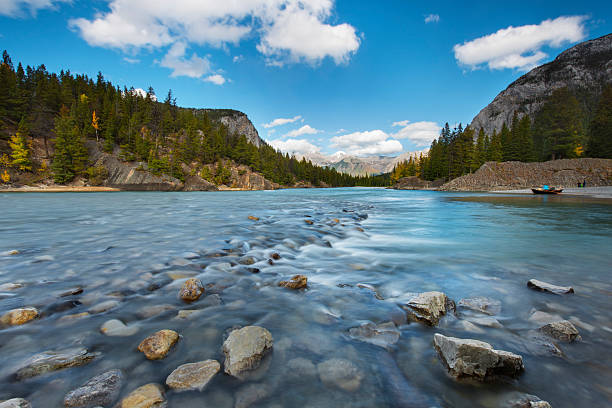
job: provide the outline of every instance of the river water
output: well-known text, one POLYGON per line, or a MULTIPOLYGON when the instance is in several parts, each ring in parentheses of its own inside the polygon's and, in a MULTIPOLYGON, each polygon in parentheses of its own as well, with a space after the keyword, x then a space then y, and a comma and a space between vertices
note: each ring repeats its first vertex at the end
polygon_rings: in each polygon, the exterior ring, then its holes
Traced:
POLYGON ((37 407, 60 407, 65 394, 99 373, 119 367, 126 374, 121 396, 150 381, 164 385, 166 377, 181 364, 213 358, 223 363, 222 343, 230 328, 255 324, 270 330, 275 346, 258 374, 244 382, 219 373, 203 392, 165 392, 170 407, 233 407, 237 393, 249 382, 265 386, 268 396, 251 406, 290 407, 393 407, 397 406, 500 407, 511 397, 520 393, 534 394, 556 407, 608 407, 612 398, 612 206, 605 203, 527 197, 470 199, 477 195, 355 188, 250 192, 185 193, 129 192, 114 193, 0 194, 0 284, 18 283, 24 286, 0 292, 0 314, 17 307, 34 306, 43 312, 40 318, 21 326, 0 328, 0 400, 23 396, 37 407), (519 378, 495 384, 477 384, 451 379, 432 345, 434 333, 486 341, 495 348, 523 355, 525 370, 519 378), (474 315, 457 308, 457 314, 450 313, 435 327, 406 322, 401 306, 413 292, 442 291, 455 301, 483 295, 502 302, 495 327, 464 323, 474 315), (20 381, 13 374, 25 360, 41 351, 82 347, 101 354, 91 363, 20 381), (541 325, 528 319, 534 311, 542 311, 573 321, 583 337, 581 343, 556 343, 562 354, 557 356, 532 343, 532 333, 541 325), (333 358, 349 360, 362 377, 358 389, 350 392, 324 385, 312 367, 333 358), (182 337, 165 359, 151 362, 135 349, 143 338, 160 329, 175 329, 182 337), (400 340, 383 348, 363 341, 349 330, 365 323, 381 324, 392 321, 399 327, 400 340), (197 276, 208 288, 206 296, 188 306, 176 296, 185 277, 197 276), (525 283, 532 278, 575 288, 574 295, 557 296, 528 289, 525 283), (99 329, 109 319, 120 319, 137 332, 130 336, 113 337, 102 334, 99 329), (309 290, 294 291, 276 286, 278 282, 295 274, 308 276, 309 290), (76 319, 65 318, 110 300, 115 302, 110 310, 76 319), (181 309, 200 310, 186 318, 176 317, 181 309), (82 294, 59 297, 76 286, 84 289, 82 294), (297 358, 310 360, 298 368, 288 362, 297 358), (378 297, 369 289, 356 284, 369 284, 378 291, 378 297), (267 261, 273 252, 281 256, 271 264, 267 261))

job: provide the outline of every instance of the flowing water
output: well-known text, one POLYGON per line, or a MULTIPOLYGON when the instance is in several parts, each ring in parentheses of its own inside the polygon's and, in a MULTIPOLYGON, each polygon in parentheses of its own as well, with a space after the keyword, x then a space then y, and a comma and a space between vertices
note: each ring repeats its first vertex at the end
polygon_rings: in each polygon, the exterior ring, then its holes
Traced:
POLYGON ((270 330, 275 346, 256 373, 244 383, 219 372, 203 392, 177 393, 166 389, 169 407, 234 407, 236 395, 250 381, 269 391, 268 396, 252 406, 297 407, 393 407, 397 406, 498 407, 516 393, 534 394, 556 407, 607 407, 612 399, 612 281, 611 276, 612 208, 609 204, 529 197, 461 200, 456 197, 476 195, 355 188, 351 189, 289 190, 268 192, 0 194, 0 284, 18 283, 24 286, 0 292, 0 314, 17 307, 34 306, 42 312, 40 318, 21 326, 0 328, 0 400, 22 396, 38 407, 60 407, 65 394, 99 373, 118 367, 126 374, 121 396, 148 382, 162 383, 178 365, 212 358, 223 362, 222 343, 231 328, 256 324, 270 330), (433 333, 481 340, 524 357, 525 372, 516 379, 494 384, 458 382, 449 376, 432 345, 433 333), (453 300, 483 295, 501 301, 501 311, 493 317, 501 324, 491 327, 464 323, 472 314, 460 309, 444 317, 436 328, 407 322, 401 306, 414 292, 443 291, 453 300), (101 354, 89 364, 19 381, 14 374, 23 362, 38 352, 83 347, 101 354), (536 309, 571 320, 581 332, 582 342, 557 344, 563 354, 555 355, 533 341, 533 330, 542 325, 528 319, 536 309), (352 392, 324 385, 313 367, 333 358, 349 360, 359 370, 359 387, 352 392), (151 362, 135 349, 143 338, 160 329, 175 329, 182 337, 165 359, 151 362), (382 347, 365 342, 349 330, 368 322, 379 324, 392 321, 399 327, 399 342, 382 347), (177 295, 184 278, 196 276, 207 286, 206 296, 186 305, 177 295), (527 289, 526 282, 531 278, 574 287, 576 294, 559 296, 527 289), (119 319, 138 331, 129 337, 113 337, 102 334, 99 329, 109 319, 119 319), (307 275, 309 288, 300 292, 278 287, 278 282, 297 274, 307 275), (67 318, 112 299, 112 309, 78 318, 67 318), (84 289, 81 294, 59 297, 76 286, 84 289), (181 309, 199 310, 185 318, 176 316, 181 309), (281 256, 270 265, 269 259, 274 252, 281 256))

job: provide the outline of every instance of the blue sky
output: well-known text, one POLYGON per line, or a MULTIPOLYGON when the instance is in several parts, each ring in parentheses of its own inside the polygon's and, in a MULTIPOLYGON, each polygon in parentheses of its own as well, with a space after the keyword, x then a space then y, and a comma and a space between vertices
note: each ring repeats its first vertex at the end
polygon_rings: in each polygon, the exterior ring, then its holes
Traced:
POLYGON ((180 106, 231 108, 247 113, 263 138, 289 152, 330 154, 341 151, 362 156, 376 154, 392 155, 426 148, 444 123, 467 123, 503 89, 533 66, 549 61, 574 43, 612 33, 612 6, 606 1, 551 1, 479 2, 468 7, 457 1, 421 2, 402 0, 369 1, 351 0, 96 0, 0 0, 0 48, 7 49, 15 62, 33 65, 44 63, 49 71, 65 69, 94 76, 99 70, 113 83, 146 89, 151 85, 162 99, 171 87, 180 106))

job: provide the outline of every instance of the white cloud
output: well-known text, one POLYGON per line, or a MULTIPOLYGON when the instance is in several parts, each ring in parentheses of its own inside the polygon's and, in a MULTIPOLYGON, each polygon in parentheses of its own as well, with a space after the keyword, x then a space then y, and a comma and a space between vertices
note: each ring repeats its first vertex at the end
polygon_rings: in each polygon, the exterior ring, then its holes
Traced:
POLYGON ((293 130, 284 135, 284 137, 296 137, 304 135, 315 134, 320 133, 320 131, 314 128, 309 125, 305 125, 298 129, 293 130))
MULTIPOLYGON (((77 30, 83 39, 91 45, 123 50, 158 49, 171 46, 167 59, 178 44, 221 47, 229 44, 237 44, 246 37, 258 38, 257 48, 266 58, 267 63, 274 65, 301 62, 316 64, 329 57, 337 64, 346 63, 361 44, 355 28, 347 23, 335 24, 330 23, 335 0, 233 0, 229 1, 207 0, 109 0, 109 11, 96 14, 92 19, 80 18, 70 20, 70 26, 77 30)), ((172 61, 172 65, 182 65, 172 74, 193 76, 193 65, 203 65, 200 57, 187 60, 172 61)), ((28 0, 48 3, 52 0, 28 0)))
POLYGON ((524 70, 528 70, 539 64, 548 55, 540 49, 545 46, 558 47, 564 44, 577 42, 583 40, 586 36, 584 24, 586 16, 567 16, 543 21, 539 24, 515 27, 511 26, 500 30, 494 33, 454 46, 455 57, 460 64, 476 68, 485 64, 491 69, 501 69, 508 68, 524 70))
POLYGON ((303 118, 299 115, 292 118, 279 118, 275 119, 272 121, 263 125, 265 129, 266 128, 270 128, 283 125, 295 122, 303 118))
POLYGON ((183 42, 176 42, 170 49, 161 61, 160 65, 167 68, 172 69, 171 77, 186 76, 194 78, 200 78, 210 71, 210 62, 205 58, 198 57, 195 53, 189 58, 185 58, 187 45, 183 42))
POLYGON ((59 3, 71 2, 71 0, 0 0, 0 15, 11 17, 23 16, 26 9, 31 15, 35 15, 38 10, 53 7, 59 3))
POLYGON ((356 132, 331 138, 332 147, 339 148, 348 154, 358 156, 381 155, 398 153, 403 151, 403 147, 399 141, 393 139, 389 139, 389 135, 381 130, 371 130, 373 131, 356 132))
POLYGON ((281 151, 284 153, 288 153, 292 155, 300 155, 320 153, 320 148, 307 140, 303 139, 289 139, 285 141, 279 139, 270 141, 269 144, 276 149, 281 151))
POLYGON ((395 133, 391 134, 391 137, 398 139, 408 139, 418 146, 429 146, 433 140, 437 138, 439 135, 441 128, 437 123, 433 122, 425 121, 411 123, 406 120, 404 121, 394 122, 392 126, 395 127, 401 127, 401 129, 395 133))
POLYGON ((140 63, 140 60, 138 59, 126 57, 124 57, 123 60, 128 63, 131 64, 135 64, 140 63))
POLYGON ((437 14, 430 14, 425 17, 424 21, 426 24, 431 23, 438 23, 440 20, 440 16, 437 14))
POLYGON ((205 78, 204 81, 210 82, 216 85, 223 85, 226 81, 227 83, 227 79, 220 74, 213 74, 215 75, 211 75, 205 78))
POLYGON ((242 55, 238 55, 234 56, 232 60, 234 63, 238 63, 244 60, 244 56, 242 55))

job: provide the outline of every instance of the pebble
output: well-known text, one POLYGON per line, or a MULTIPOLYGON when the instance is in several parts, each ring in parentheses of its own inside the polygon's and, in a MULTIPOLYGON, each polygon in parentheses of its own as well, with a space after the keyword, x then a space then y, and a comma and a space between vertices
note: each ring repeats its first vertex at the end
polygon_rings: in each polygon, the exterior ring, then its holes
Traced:
POLYGON ((161 330, 144 339, 138 346, 138 350, 144 353, 147 359, 152 360, 157 360, 165 358, 171 349, 179 339, 179 335, 177 332, 170 330, 161 330))
POLYGON ((371 322, 367 322, 358 327, 349 329, 349 333, 351 337, 357 340, 376 345, 380 347, 386 348, 398 342, 400 335, 400 331, 398 330, 393 322, 388 322, 377 325, 371 322))
POLYGON ((254 221, 259 221, 259 217, 251 216, 252 215, 248 216, 248 219, 254 221))
POLYGON ((117 300, 109 300, 95 305, 89 308, 88 312, 92 314, 96 314, 103 313, 119 306, 120 302, 117 300))
POLYGON ((197 300, 203 295, 205 291, 203 286, 200 280, 195 278, 190 278, 185 281, 182 286, 179 292, 179 296, 183 301, 188 302, 192 302, 197 300))
POLYGON ((299 289, 307 288, 307 277, 303 275, 295 275, 288 281, 283 281, 279 282, 278 286, 296 290, 299 289))
POLYGON ((90 316, 90 312, 81 312, 83 313, 72 314, 64 316, 62 316, 59 320, 59 322, 68 322, 80 319, 86 317, 90 316))
POLYGON ((64 399, 64 406, 68 408, 89 408, 99 406, 110 406, 118 398, 123 382, 123 373, 119 370, 115 369, 101 374, 91 379, 78 388, 69 392, 64 399))
POLYGON ((133 391, 119 403, 119 408, 167 408, 167 403, 162 385, 151 383, 141 386, 133 391))
POLYGON ((3 315, 0 319, 0 323, 7 325, 13 326, 22 325, 38 317, 39 316, 39 312, 36 308, 32 307, 28 307, 24 308, 20 308, 11 310, 3 315))
POLYGON ((113 319, 105 322, 100 328, 100 332, 108 336, 115 337, 124 337, 131 336, 137 333, 140 329, 136 326, 127 326, 121 321, 117 319, 113 319))
POLYGON ((167 378, 166 383, 169 388, 179 391, 194 390, 202 391, 214 376, 219 372, 221 367, 220 363, 215 360, 206 360, 206 361, 184 364, 175 369, 167 378))

